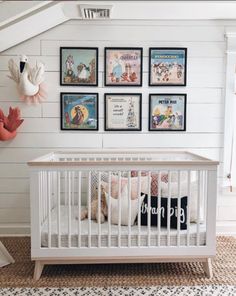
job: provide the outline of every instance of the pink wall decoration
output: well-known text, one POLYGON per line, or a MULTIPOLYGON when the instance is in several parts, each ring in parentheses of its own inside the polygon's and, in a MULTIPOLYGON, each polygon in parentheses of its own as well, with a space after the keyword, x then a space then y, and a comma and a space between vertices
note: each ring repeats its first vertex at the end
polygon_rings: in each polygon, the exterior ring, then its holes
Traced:
POLYGON ((0 110, 0 141, 7 141, 12 139, 16 136, 17 132, 17 128, 21 125, 24 120, 20 118, 20 109, 18 108, 14 108, 10 107, 9 110, 9 115, 6 117, 1 109, 0 110))

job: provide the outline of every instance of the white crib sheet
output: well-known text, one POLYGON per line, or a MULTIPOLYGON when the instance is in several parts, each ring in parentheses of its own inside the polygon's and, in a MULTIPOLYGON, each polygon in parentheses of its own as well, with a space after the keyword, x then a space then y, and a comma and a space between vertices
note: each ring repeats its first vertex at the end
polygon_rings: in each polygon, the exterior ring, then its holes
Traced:
MULTIPOLYGON (((68 206, 61 206, 60 211, 61 221, 60 225, 61 239, 61 247, 68 247, 68 206)), ((78 216, 78 206, 71 206, 71 247, 78 247, 78 229, 79 225, 78 216)), ((58 224, 57 213, 58 209, 54 208, 51 213, 51 247, 58 247, 58 224)), ((88 247, 88 232, 89 226, 88 219, 80 221, 81 225, 81 247, 88 247)), ((91 247, 98 247, 98 223, 95 221, 91 221, 91 247)), ((109 238, 108 231, 108 222, 101 224, 101 247, 107 247, 109 238)), ((48 247, 48 221, 46 220, 43 224, 41 230, 41 243, 42 247, 48 247)), ((150 228, 150 246, 158 246, 158 228, 153 226, 150 228)), ((118 225, 111 225, 111 246, 114 247, 118 246, 118 225)), ((141 226, 140 245, 143 246, 148 246, 148 226, 141 226)), ((197 226, 195 223, 191 223, 190 228, 190 245, 197 245, 197 226)), ((131 246, 133 247, 138 246, 138 225, 133 225, 131 228, 131 246)), ((121 226, 121 246, 126 247, 128 246, 128 226, 121 226)), ((201 245, 205 245, 206 239, 206 225, 200 224, 199 243, 201 245)), ((167 228, 161 227, 160 244, 162 246, 167 246, 167 228)), ((170 246, 177 246, 177 229, 170 229, 170 246)), ((187 230, 180 230, 180 245, 187 245, 187 230)))

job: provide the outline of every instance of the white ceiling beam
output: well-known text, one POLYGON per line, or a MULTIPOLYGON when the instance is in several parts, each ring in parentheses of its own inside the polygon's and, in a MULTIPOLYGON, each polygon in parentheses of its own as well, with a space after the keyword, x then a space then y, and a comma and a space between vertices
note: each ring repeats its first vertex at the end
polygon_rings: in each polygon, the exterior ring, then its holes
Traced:
POLYGON ((10 2, 4 1, 6 2, 0 2, 0 27, 1 27, 26 15, 32 13, 32 12, 50 4, 53 1, 8 1, 10 2))
POLYGON ((3 27, 0 31, 0 52, 1 52, 22 42, 48 30, 68 20, 68 17, 65 16, 63 9, 63 3, 57 2, 51 6, 44 10, 39 10, 27 17, 14 22, 8 25, 3 27))

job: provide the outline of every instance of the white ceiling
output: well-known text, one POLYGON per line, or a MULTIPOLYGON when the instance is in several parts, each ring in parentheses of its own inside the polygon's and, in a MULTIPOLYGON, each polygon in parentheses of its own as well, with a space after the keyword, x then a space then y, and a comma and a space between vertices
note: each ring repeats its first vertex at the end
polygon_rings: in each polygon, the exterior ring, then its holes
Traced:
POLYGON ((0 52, 6 49, 35 36, 68 20, 73 19, 82 19, 79 7, 80 4, 88 4, 92 6, 111 4, 113 5, 112 19, 117 20, 203 20, 236 19, 236 1, 146 1, 123 1, 118 1, 4 1, 0 1, 0 52), (19 32, 22 34, 15 34, 19 32))

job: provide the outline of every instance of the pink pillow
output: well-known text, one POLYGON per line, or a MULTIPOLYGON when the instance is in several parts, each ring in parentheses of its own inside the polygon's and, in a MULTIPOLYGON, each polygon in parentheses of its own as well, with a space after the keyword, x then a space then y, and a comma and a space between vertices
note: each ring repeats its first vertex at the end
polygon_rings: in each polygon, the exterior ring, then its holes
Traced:
MULTIPOLYGON (((151 195, 153 196, 157 196, 158 194, 158 173, 151 173, 151 195)), ((161 174, 161 181, 167 183, 168 183, 168 175, 167 173, 163 174, 165 173, 161 174)), ((131 171, 131 177, 137 177, 138 175, 138 171, 131 171)), ((148 176, 148 172, 144 171, 142 171, 141 174, 141 176, 148 176)))
MULTIPOLYGON (((138 196, 140 196, 140 194, 142 192, 143 193, 148 194, 148 176, 143 176, 140 178, 141 182, 141 190, 142 191, 140 192, 138 192, 138 177, 132 177, 131 180, 131 198, 132 200, 137 199, 138 196)), ((118 198, 119 188, 119 180, 118 176, 112 176, 111 179, 111 196, 116 199, 118 198)), ((128 178, 121 177, 121 193, 122 193, 124 188, 128 186, 128 178)), ((102 181, 101 183, 107 193, 108 193, 109 185, 108 187, 108 182, 106 182, 102 181)))

